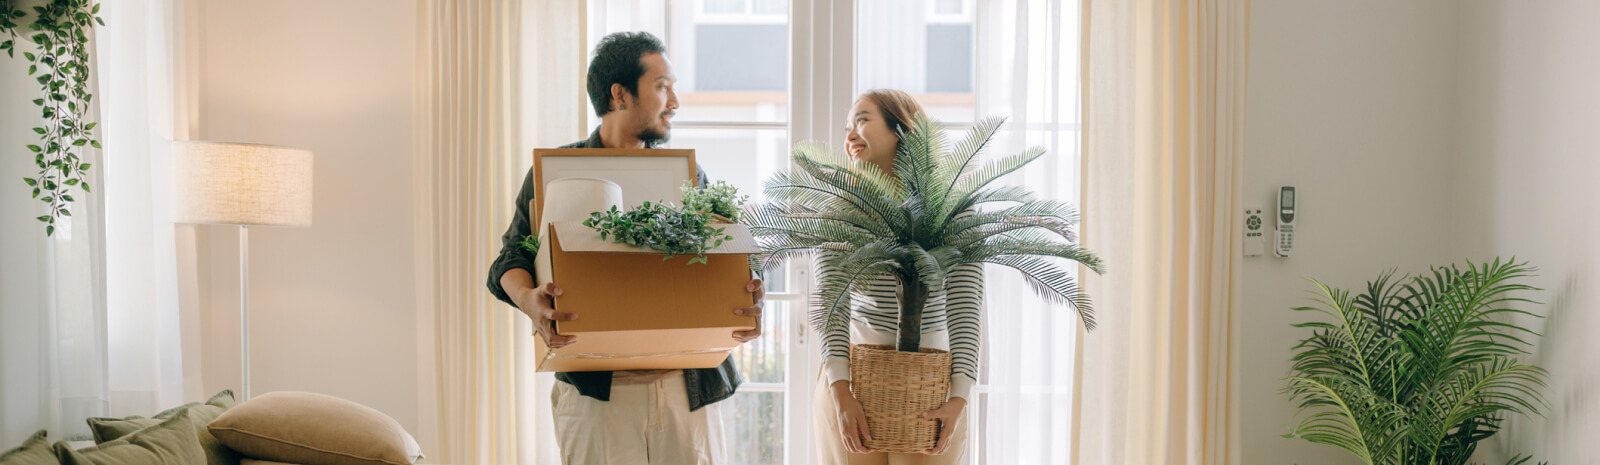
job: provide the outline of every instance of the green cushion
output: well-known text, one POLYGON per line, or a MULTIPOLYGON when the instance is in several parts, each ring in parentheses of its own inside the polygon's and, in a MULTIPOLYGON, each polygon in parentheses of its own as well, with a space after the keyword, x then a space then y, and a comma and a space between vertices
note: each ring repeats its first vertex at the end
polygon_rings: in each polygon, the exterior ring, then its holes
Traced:
POLYGON ((41 430, 34 434, 20 446, 0 454, 0 465, 54 465, 59 463, 46 437, 48 432, 41 430))
POLYGON ((55 452, 62 465, 202 465, 206 463, 206 456, 200 445, 188 410, 184 410, 152 427, 143 429, 115 440, 81 450, 74 450, 65 442, 58 442, 55 446, 55 452))
POLYGON ((161 420, 136 416, 132 416, 121 419, 93 417, 87 419, 94 441, 97 445, 117 439, 142 429, 160 424, 161 420))
POLYGON ((207 465, 239 465, 241 458, 236 452, 224 445, 211 434, 206 425, 236 404, 231 390, 223 390, 204 403, 189 403, 158 413, 154 418, 130 417, 121 419, 107 418, 89 418, 88 422, 97 444, 117 439, 144 428, 156 425, 180 412, 188 411, 199 441, 205 452, 207 465))

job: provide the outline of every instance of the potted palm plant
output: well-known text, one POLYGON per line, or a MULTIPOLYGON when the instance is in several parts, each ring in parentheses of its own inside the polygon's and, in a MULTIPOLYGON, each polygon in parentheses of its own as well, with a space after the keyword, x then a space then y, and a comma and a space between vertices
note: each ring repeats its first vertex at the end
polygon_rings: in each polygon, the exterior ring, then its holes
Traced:
POLYGON ((1098 273, 1104 271, 1097 256, 1073 244, 1076 211, 1062 201, 1039 199, 1021 186, 990 186, 995 181, 1039 158, 1045 151, 1038 147, 980 164, 977 158, 1004 120, 993 118, 980 122, 951 150, 935 123, 920 115, 910 132, 901 133, 892 173, 884 173, 873 164, 857 162, 817 144, 799 144, 792 154, 797 169, 778 173, 765 184, 769 201, 755 206, 744 215, 752 233, 762 242, 763 252, 754 257, 756 266, 766 269, 797 256, 816 253, 822 273, 810 316, 815 330, 827 332, 847 327, 852 295, 863 292, 874 277, 887 273, 898 281, 898 341, 894 346, 852 346, 851 353, 852 392, 863 404, 872 438, 866 446, 878 451, 919 452, 932 448, 938 423, 915 415, 939 406, 948 396, 951 354, 921 347, 923 309, 931 296, 943 292, 947 275, 958 266, 991 263, 1019 270, 1038 294, 1076 310, 1086 327, 1094 328, 1092 307, 1060 260, 1081 264, 1098 273), (904 391, 908 385, 923 386, 913 393, 904 391))
MULTIPOLYGON (((1327 319, 1293 325, 1315 331, 1295 347, 1288 391, 1306 416, 1289 436, 1345 449, 1368 464, 1465 464, 1480 441, 1498 433, 1505 414, 1537 414, 1547 373, 1539 367, 1523 364, 1518 359, 1536 333, 1507 319, 1511 315, 1538 316, 1511 306, 1535 303, 1513 294, 1539 290, 1516 281, 1530 276, 1534 269, 1521 262, 1496 260, 1492 263, 1432 268, 1431 274, 1392 281, 1392 273, 1383 273, 1358 295, 1317 282, 1316 305, 1295 310, 1320 313, 1327 319)), ((1528 458, 1517 458, 1510 463, 1525 463, 1528 458)))

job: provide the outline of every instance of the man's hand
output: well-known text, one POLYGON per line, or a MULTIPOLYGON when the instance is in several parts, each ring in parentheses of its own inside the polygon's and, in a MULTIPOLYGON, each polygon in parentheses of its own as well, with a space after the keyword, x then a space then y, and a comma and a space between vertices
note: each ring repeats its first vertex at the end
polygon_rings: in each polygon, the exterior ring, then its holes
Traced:
POLYGON ((848 379, 834 382, 831 386, 835 402, 840 438, 848 451, 859 454, 865 454, 873 452, 864 445, 871 437, 863 407, 850 391, 848 379))
POLYGON ((939 455, 945 453, 949 446, 951 438, 958 422, 962 420, 966 400, 961 397, 952 397, 948 401, 938 408, 921 414, 922 418, 939 420, 940 427, 936 443, 933 448, 922 453, 929 455, 939 455))
POLYGON ((761 321, 762 311, 761 303, 764 296, 764 287, 761 279, 752 279, 747 285, 747 292, 753 292, 755 305, 751 306, 742 307, 735 310, 735 315, 746 316, 751 316, 755 318, 755 326, 753 330, 741 331, 733 331, 733 338, 740 343, 744 343, 757 338, 762 335, 762 325, 761 321))
POLYGON ((552 349, 560 348, 577 342, 576 336, 555 334, 553 321, 572 321, 578 318, 577 313, 556 311, 554 307, 554 297, 562 295, 562 290, 553 283, 547 283, 539 288, 525 288, 520 292, 512 295, 514 301, 519 309, 533 319, 536 334, 543 336, 548 347, 552 349))

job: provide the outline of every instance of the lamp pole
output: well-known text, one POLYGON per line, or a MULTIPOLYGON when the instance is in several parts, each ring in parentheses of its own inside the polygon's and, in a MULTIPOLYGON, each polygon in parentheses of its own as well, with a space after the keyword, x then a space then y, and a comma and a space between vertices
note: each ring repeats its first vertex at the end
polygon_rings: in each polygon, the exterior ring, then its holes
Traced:
POLYGON ((239 230, 240 278, 241 318, 241 372, 242 380, 241 389, 242 393, 241 402, 250 398, 249 367, 249 316, 248 311, 249 303, 248 280, 248 230, 246 225, 240 224, 239 230))

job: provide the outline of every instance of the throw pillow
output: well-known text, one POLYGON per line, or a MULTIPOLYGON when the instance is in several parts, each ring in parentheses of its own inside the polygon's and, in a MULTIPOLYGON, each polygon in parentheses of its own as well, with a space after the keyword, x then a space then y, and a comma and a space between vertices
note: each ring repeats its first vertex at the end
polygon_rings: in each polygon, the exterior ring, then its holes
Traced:
POLYGON ((62 465, 202 465, 206 463, 206 456, 199 443, 189 412, 184 410, 153 427, 142 429, 118 439, 81 450, 74 450, 64 442, 55 444, 55 452, 62 465))
POLYGON ((217 440, 205 426, 235 404, 235 400, 231 390, 223 390, 203 403, 188 403, 159 413, 152 418, 146 418, 134 416, 121 419, 109 418, 91 418, 87 420, 97 444, 117 439, 140 429, 156 425, 180 412, 188 411, 198 439, 206 454, 208 465, 240 465, 240 456, 217 440))
POLYGON ((59 463, 46 437, 46 430, 40 430, 35 433, 20 446, 0 454, 0 465, 54 465, 59 463))
POLYGON ((273 392, 255 398, 225 412, 209 425, 209 430, 223 443, 245 456, 264 460, 311 465, 410 465, 422 457, 414 440, 394 419, 374 409, 346 400, 326 395, 302 392, 273 392))

